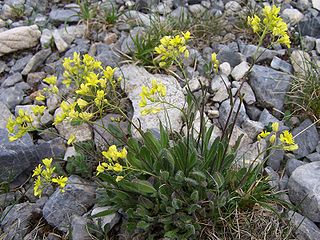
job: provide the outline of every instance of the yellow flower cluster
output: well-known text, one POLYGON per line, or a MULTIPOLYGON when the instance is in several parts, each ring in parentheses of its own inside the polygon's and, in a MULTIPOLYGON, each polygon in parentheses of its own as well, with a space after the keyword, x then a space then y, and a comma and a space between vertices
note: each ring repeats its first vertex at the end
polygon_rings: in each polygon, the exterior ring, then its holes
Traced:
MULTIPOLYGON (((102 154, 108 161, 108 163, 106 162, 99 163, 96 170, 97 170, 97 175, 104 172, 105 170, 117 172, 118 173, 123 171, 123 166, 118 162, 119 158, 121 159, 125 159, 127 156, 127 152, 126 148, 124 148, 120 151, 118 151, 116 146, 114 145, 113 145, 109 147, 108 151, 103 151, 102 154)), ((117 182, 122 180, 123 178, 123 176, 117 176, 116 180, 117 182)))
POLYGON ((65 70, 63 75, 65 79, 61 82, 69 88, 72 83, 75 88, 75 100, 71 103, 64 101, 61 104, 62 113, 57 115, 54 121, 54 125, 59 123, 65 119, 83 121, 87 122, 96 117, 97 114, 107 110, 105 109, 111 105, 108 103, 116 101, 117 95, 116 89, 122 78, 114 79, 114 73, 116 69, 109 66, 107 66, 104 70, 101 62, 96 60, 88 54, 84 55, 81 60, 79 53, 74 53, 73 59, 65 58, 63 64, 65 70))
MULTIPOLYGON (((11 115, 9 118, 7 122, 6 128, 7 128, 9 134, 8 135, 9 141, 14 141, 24 136, 27 132, 35 130, 35 128, 32 124, 34 120, 32 116, 22 109, 19 109, 17 117, 14 119, 11 115)), ((34 115, 39 118, 42 116, 46 108, 45 106, 35 106, 31 107, 32 110, 34 115)))
POLYGON ((219 64, 219 60, 217 60, 217 54, 216 53, 212 53, 211 57, 211 61, 213 65, 213 67, 216 73, 218 72, 218 68, 220 63, 219 64))
POLYGON ((42 163, 44 164, 40 164, 34 169, 32 177, 34 178, 34 195, 40 197, 41 197, 43 190, 52 183, 56 183, 58 185, 62 192, 63 192, 67 182, 68 178, 63 176, 59 176, 55 177, 54 175, 55 167, 52 167, 52 158, 48 159, 49 158, 46 158, 42 160, 42 163))
POLYGON ((139 103, 139 105, 142 109, 141 111, 141 115, 154 114, 155 114, 161 111, 162 109, 159 105, 161 101, 161 97, 165 97, 166 95, 166 88, 164 84, 160 83, 153 79, 151 82, 151 88, 148 87, 144 85, 142 86, 142 90, 140 94, 141 99, 139 103), (151 103, 155 103, 157 104, 149 107, 147 107, 147 106, 149 100, 151 103))
POLYGON ((45 100, 47 95, 54 94, 58 94, 59 92, 59 90, 57 86, 57 77, 55 76, 50 76, 46 78, 42 81, 49 85, 49 87, 46 87, 42 89, 42 90, 38 92, 38 94, 35 99, 38 101, 43 101, 45 100))
MULTIPOLYGON (((288 130, 285 130, 281 132, 279 138, 280 142, 280 146, 283 150, 288 151, 294 151, 298 149, 298 145, 296 144, 292 135, 288 130)), ((263 131, 257 136, 258 141, 262 141, 261 140, 268 137, 271 144, 273 144, 276 142, 277 134, 279 130, 279 124, 278 122, 274 122, 273 124, 272 122, 272 132, 268 131, 263 131)))
POLYGON ((182 36, 178 35, 174 36, 175 37, 169 36, 164 36, 160 41, 161 44, 159 46, 155 47, 155 53, 161 56, 160 59, 159 66, 162 67, 170 67, 173 63, 174 61, 178 61, 178 60, 183 54, 186 59, 189 55, 189 51, 187 49, 187 43, 190 38, 190 33, 188 30, 186 33, 182 33, 182 36))
POLYGON ((250 25, 254 32, 255 33, 259 35, 259 37, 265 37, 266 34, 271 34, 273 38, 272 41, 278 43, 283 44, 290 48, 290 39, 287 32, 288 32, 288 28, 286 23, 284 22, 282 18, 278 16, 279 12, 280 12, 280 8, 273 5, 272 7, 268 6, 265 6, 262 12, 262 16, 263 18, 262 22, 259 16, 255 15, 252 17, 248 16, 248 25, 250 25))

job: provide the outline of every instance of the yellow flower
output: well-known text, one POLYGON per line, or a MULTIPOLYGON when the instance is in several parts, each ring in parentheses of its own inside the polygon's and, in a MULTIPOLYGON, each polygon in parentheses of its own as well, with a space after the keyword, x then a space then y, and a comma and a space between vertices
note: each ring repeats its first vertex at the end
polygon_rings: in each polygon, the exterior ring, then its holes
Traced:
POLYGON ((88 105, 89 103, 86 101, 80 98, 78 98, 77 101, 78 106, 82 109, 88 105))
POLYGON ((42 177, 38 176, 34 183, 34 196, 37 196, 41 197, 42 191, 42 185, 41 178, 42 177))
POLYGON ((50 158, 46 158, 42 159, 42 161, 43 165, 44 164, 46 168, 50 168, 51 166, 51 164, 53 160, 52 158, 48 159, 50 158))
POLYGON ((76 136, 73 134, 72 133, 69 137, 68 141, 67 142, 68 146, 69 145, 73 144, 76 140, 76 136))
POLYGON ((281 44, 285 44, 289 49, 290 47, 291 42, 289 36, 287 35, 285 35, 283 36, 277 40, 277 43, 281 44))
POLYGON ((276 135, 274 134, 270 136, 272 137, 269 138, 270 143, 273 143, 271 144, 275 143, 276 137, 276 135))
POLYGON ((141 101, 140 99, 139 106, 141 107, 145 107, 147 104, 146 98, 145 97, 140 95, 141 97, 141 101))
POLYGON ((48 77, 42 80, 44 81, 44 82, 50 85, 56 85, 57 79, 57 77, 55 76, 52 76, 48 77))
POLYGON ((67 86, 65 87, 69 87, 71 85, 72 81, 70 78, 67 78, 65 79, 61 82, 65 85, 67 86))
POLYGON ((274 122, 273 124, 272 122, 272 131, 277 132, 279 129, 279 123, 278 122, 274 122))
POLYGON ((97 175, 96 173, 97 177, 99 174, 104 172, 105 171, 105 167, 103 166, 99 163, 99 164, 96 169, 97 171, 97 175))
POLYGON ((259 141, 264 138, 268 136, 269 136, 270 132, 264 131, 262 131, 258 136, 257 138, 258 140, 259 141))
POLYGON ((102 155, 110 161, 116 161, 118 158, 118 153, 117 149, 115 145, 113 145, 109 147, 107 152, 103 151, 102 154, 102 155))
POLYGON ((33 174, 32 177, 39 176, 41 174, 42 170, 42 165, 40 164, 33 170, 33 174))
POLYGON ((88 85, 87 84, 83 84, 83 82, 80 86, 80 89, 76 90, 76 93, 82 95, 87 95, 90 91, 90 89, 88 85))
POLYGON ((67 116, 67 114, 65 113, 60 113, 62 114, 57 114, 54 120, 53 125, 56 125, 62 122, 67 116))
POLYGON ((287 130, 284 130, 280 135, 280 141, 283 143, 288 144, 292 145, 290 144, 295 144, 292 134, 287 130))
POLYGON ((46 99, 44 95, 43 96, 41 92, 38 92, 38 93, 35 99, 38 101, 44 101, 46 99))
POLYGON ((7 122, 7 123, 6 127, 9 133, 13 133, 14 132, 14 128, 16 124, 16 122, 14 121, 12 116, 10 116, 7 122))
POLYGON ((255 34, 256 33, 260 32, 261 29, 260 24, 261 20, 260 19, 257 15, 253 15, 255 16, 253 17, 248 16, 248 21, 247 19, 248 25, 250 25, 251 26, 255 34))
POLYGON ((116 69, 115 67, 114 69, 109 66, 107 66, 105 70, 103 72, 104 76, 107 80, 111 80, 113 77, 114 73, 116 69))
POLYGON ((91 118, 92 120, 93 114, 91 113, 85 112, 81 112, 80 114, 79 112, 79 116, 82 120, 86 121, 90 121, 91 118))
POLYGON ((298 145, 296 144, 292 144, 294 145, 283 146, 283 150, 288 151, 294 151, 298 149, 298 145))
POLYGON ((123 180, 124 177, 122 176, 117 176, 116 178, 116 182, 118 182, 122 180, 123 180))
POLYGON ((52 178, 52 180, 50 180, 54 183, 57 183, 62 190, 66 185, 68 180, 68 177, 60 176, 56 178, 52 178))
POLYGON ((217 54, 216 53, 212 53, 211 57, 211 61, 212 61, 215 72, 218 72, 219 62, 217 59, 217 54))
POLYGON ((49 168, 47 168, 41 172, 41 176, 45 178, 46 181, 50 181, 50 179, 51 179, 55 169, 55 167, 51 168, 47 167, 49 168))
POLYGON ((42 115, 44 112, 46 108, 45 106, 41 106, 35 105, 37 106, 32 106, 31 108, 35 116, 42 115))
POLYGON ((113 170, 116 172, 121 172, 123 169, 122 165, 118 164, 120 163, 115 163, 114 167, 113 165, 113 170))
POLYGON ((119 158, 123 159, 127 157, 127 151, 125 147, 124 147, 121 152, 118 152, 117 155, 119 158))

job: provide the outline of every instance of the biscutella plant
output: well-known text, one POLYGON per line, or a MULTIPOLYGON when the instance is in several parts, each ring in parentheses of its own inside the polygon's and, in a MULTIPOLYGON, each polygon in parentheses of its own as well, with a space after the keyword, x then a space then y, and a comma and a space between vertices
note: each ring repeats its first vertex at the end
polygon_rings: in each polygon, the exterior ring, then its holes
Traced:
POLYGON ((274 5, 270 6, 265 6, 262 11, 261 18, 257 15, 252 16, 247 18, 248 25, 252 27, 253 32, 257 34, 260 39, 261 43, 269 33, 271 37, 271 43, 278 43, 286 45, 289 49, 291 43, 288 34, 288 29, 287 25, 282 18, 278 16, 279 12, 280 12, 280 8, 274 5))
POLYGON ((44 164, 40 164, 34 169, 32 177, 34 178, 34 195, 40 198, 42 194, 45 189, 51 185, 54 184, 58 185, 61 191, 64 192, 64 187, 66 186, 68 179, 68 177, 62 176, 57 176, 55 173, 55 167, 52 166, 52 163, 53 159, 51 158, 46 158, 42 160, 42 163, 44 164))
POLYGON ((171 66, 173 64, 180 64, 181 62, 181 58, 183 57, 188 58, 189 54, 189 50, 187 48, 187 43, 190 38, 190 32, 186 32, 181 34, 182 35, 177 35, 173 37, 171 36, 164 36, 160 41, 161 44, 154 49, 156 54, 160 56, 157 59, 161 68, 167 68, 171 66))

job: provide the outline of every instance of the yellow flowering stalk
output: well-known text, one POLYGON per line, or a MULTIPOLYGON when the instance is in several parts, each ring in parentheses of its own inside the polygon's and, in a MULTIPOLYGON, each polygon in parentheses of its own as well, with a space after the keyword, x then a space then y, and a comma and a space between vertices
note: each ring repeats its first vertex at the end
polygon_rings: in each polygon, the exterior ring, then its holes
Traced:
POLYGON ((56 183, 59 187, 62 192, 63 192, 67 182, 68 178, 63 176, 55 176, 55 167, 52 167, 52 163, 53 159, 51 158, 45 158, 42 160, 42 164, 40 164, 34 169, 32 177, 34 178, 34 195, 37 197, 41 197, 43 190, 47 187, 52 183, 56 183))
MULTIPOLYGON (((33 117, 22 109, 19 109, 18 114, 15 119, 11 116, 8 119, 6 127, 8 131, 8 135, 9 141, 14 141, 21 138, 22 137, 28 132, 33 131, 36 129, 32 124, 34 120, 33 117)), ((42 108, 34 108, 37 113, 37 115, 40 115, 40 113, 43 113, 44 109, 42 108)))
POLYGON ((160 41, 160 45, 154 48, 156 54, 160 56, 159 66, 163 68, 167 68, 171 66, 174 62, 180 62, 181 56, 183 56, 186 58, 190 57, 189 56, 189 52, 187 49, 187 43, 190 38, 190 32, 188 31, 185 33, 180 34, 182 35, 177 35, 173 37, 171 36, 164 36, 160 41))
POLYGON ((279 123, 277 122, 275 122, 271 124, 271 128, 272 130, 271 132, 267 131, 263 131, 259 134, 257 138, 259 142, 260 141, 268 137, 269 142, 272 144, 279 144, 274 147, 279 147, 284 150, 287 151, 293 151, 298 149, 298 145, 294 142, 294 139, 291 133, 287 130, 281 131, 283 132, 279 134, 281 135, 278 135, 279 129, 279 123), (279 136, 280 145, 277 141, 277 136, 279 136))
POLYGON ((288 27, 281 17, 278 16, 279 12, 280 12, 280 8, 274 5, 271 6, 265 6, 262 11, 262 14, 261 18, 256 15, 252 16, 248 16, 247 23, 252 28, 253 32, 257 34, 260 38, 260 45, 268 33, 272 38, 271 43, 278 43, 286 45, 289 49, 291 43, 288 34, 288 27))
POLYGON ((280 134, 280 138, 279 138, 282 144, 283 149, 287 151, 294 151, 298 149, 298 145, 296 144, 292 135, 287 129, 280 134))
POLYGON ((211 58, 211 64, 213 64, 213 68, 217 74, 218 71, 218 69, 220 62, 219 64, 219 60, 217 60, 217 55, 216 53, 212 53, 211 58))
POLYGON ((159 83, 155 80, 151 80, 151 88, 148 87, 143 85, 142 90, 140 94, 141 99, 139 103, 139 105, 141 108, 141 114, 144 115, 151 114, 155 114, 161 111, 162 109, 159 105, 162 101, 162 100, 166 95, 166 87, 163 83, 159 83), (152 106, 148 107, 147 108, 148 102, 153 103, 152 106))
MULTIPOLYGON (((103 151, 102 154, 108 161, 108 163, 106 162, 99 163, 99 164, 96 169, 97 173, 96 175, 98 176, 99 174, 103 173, 107 170, 108 171, 112 171, 116 173, 120 173, 124 170, 124 166, 119 163, 119 159, 126 159, 127 155, 127 151, 125 147, 120 151, 118 151, 117 147, 114 145, 113 145, 109 147, 108 151, 103 151)), ((122 176, 117 176, 116 179, 117 182, 121 181, 124 177, 122 176)))

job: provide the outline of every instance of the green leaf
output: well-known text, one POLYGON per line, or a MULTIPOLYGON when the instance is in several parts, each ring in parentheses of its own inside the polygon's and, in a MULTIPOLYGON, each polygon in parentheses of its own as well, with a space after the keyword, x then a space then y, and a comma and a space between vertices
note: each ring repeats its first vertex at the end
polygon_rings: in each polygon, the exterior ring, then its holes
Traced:
POLYGON ((100 212, 91 216, 91 218, 97 218, 107 216, 112 214, 116 212, 117 212, 118 209, 113 207, 113 208, 108 209, 100 212))
POLYGON ((199 200, 199 192, 196 190, 194 190, 191 195, 190 198, 193 200, 191 201, 198 202, 199 200))
POLYGON ((136 187, 139 192, 146 193, 154 193, 158 192, 156 190, 150 182, 144 180, 134 179, 133 178, 132 182, 136 187))
POLYGON ((160 120, 160 140, 161 146, 165 148, 169 147, 169 137, 167 132, 166 129, 164 129, 163 125, 160 120))
POLYGON ((124 138, 125 136, 123 132, 119 127, 114 124, 111 123, 107 125, 109 126, 107 127, 110 134, 114 136, 115 138, 120 139, 124 138))
POLYGON ((164 236, 165 238, 178 239, 179 235, 178 237, 177 232, 179 230, 174 230, 166 232, 164 236))
POLYGON ((167 206, 166 209, 166 211, 170 214, 174 214, 176 212, 175 208, 167 206))
POLYGON ((166 171, 160 170, 160 175, 166 182, 168 180, 170 176, 168 171, 166 171))
POLYGON ((144 221, 140 221, 137 223, 137 227, 143 229, 143 230, 147 230, 150 226, 150 223, 148 223, 144 221))
POLYGON ((188 209, 188 214, 192 214, 196 212, 196 210, 201 209, 201 206, 198 204, 192 204, 188 207, 187 211, 188 209))
POLYGON ((173 208, 177 210, 181 208, 182 206, 182 201, 180 200, 181 199, 173 198, 171 204, 173 208))

